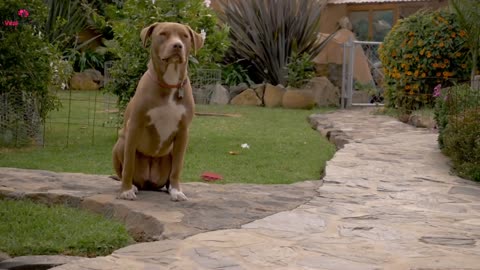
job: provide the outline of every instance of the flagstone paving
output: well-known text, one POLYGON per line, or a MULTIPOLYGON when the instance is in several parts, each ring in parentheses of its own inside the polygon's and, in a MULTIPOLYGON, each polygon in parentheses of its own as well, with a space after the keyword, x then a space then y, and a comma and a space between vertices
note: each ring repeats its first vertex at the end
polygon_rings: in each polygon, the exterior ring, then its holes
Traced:
MULTIPOLYGON (((480 269, 480 185, 451 175, 448 159, 439 152, 435 132, 425 129, 417 129, 385 116, 372 115, 370 109, 337 111, 327 114, 311 116, 309 120, 312 126, 338 145, 339 150, 328 164, 322 186, 316 186, 317 181, 307 182, 302 186, 288 185, 276 189, 268 187, 256 193, 256 187, 246 191, 241 190, 242 185, 223 186, 212 200, 223 198, 219 193, 226 192, 230 194, 250 192, 260 195, 250 199, 260 201, 292 186, 290 191, 305 188, 292 197, 303 196, 307 199, 296 207, 268 215, 239 226, 240 222, 235 222, 231 228, 205 232, 208 228, 186 237, 169 237, 165 240, 136 244, 116 251, 110 256, 79 260, 53 269, 284 269, 480 269), (316 193, 307 193, 308 188, 312 188, 316 193)), ((165 212, 170 208, 188 208, 192 205, 164 201, 154 209, 151 195, 145 195, 136 202, 139 206, 134 209, 140 213, 149 214, 154 211, 165 212)), ((0 194, 12 194, 25 186, 13 187, 0 181, 0 194)), ((212 215, 192 216, 192 222, 210 223, 212 215)), ((101 196, 112 188, 101 186, 90 196, 101 196)), ((197 201, 197 205, 210 202, 212 207, 219 206, 214 202, 207 199, 197 201)), ((256 209, 247 207, 243 212, 237 212, 238 218, 256 209)), ((110 203, 116 205, 127 205, 132 202, 121 202, 111 199, 110 203)), ((193 184, 187 188, 192 192, 204 184, 193 184)), ((167 215, 159 218, 166 221, 180 217, 167 215)), ((239 204, 244 194, 240 194, 236 200, 239 204)), ((82 185, 76 181, 71 181, 71 185, 82 185)), ((208 191, 204 191, 204 199, 209 197, 208 191)), ((181 221, 175 224, 184 226, 181 221)))

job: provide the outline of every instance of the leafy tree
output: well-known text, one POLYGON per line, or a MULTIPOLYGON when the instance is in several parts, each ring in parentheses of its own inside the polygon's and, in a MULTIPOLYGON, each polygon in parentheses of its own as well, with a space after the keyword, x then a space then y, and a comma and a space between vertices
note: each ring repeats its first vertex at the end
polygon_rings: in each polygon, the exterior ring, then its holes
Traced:
POLYGON ((212 9, 207 6, 203 0, 179 0, 175 1, 167 0, 146 1, 142 0, 132 0, 124 2, 121 7, 111 4, 106 7, 106 21, 112 27, 114 34, 114 39, 106 43, 108 48, 117 58, 110 71, 113 80, 106 85, 106 89, 119 97, 120 105, 126 105, 134 93, 139 79, 146 70, 149 57, 148 52, 143 46, 140 39, 140 33, 143 28, 155 22, 176 22, 186 24, 199 33, 203 30, 207 34, 204 46, 194 57, 190 58, 190 72, 194 73, 197 68, 218 68, 217 63, 221 61, 228 46, 227 30, 218 26, 217 18, 212 9))
POLYGON ((473 85, 474 76, 475 76, 477 72, 478 61, 480 50, 480 1, 476 0, 450 0, 451 5, 457 16, 460 26, 465 29, 467 33, 467 43, 468 43, 472 60, 471 80, 473 85))

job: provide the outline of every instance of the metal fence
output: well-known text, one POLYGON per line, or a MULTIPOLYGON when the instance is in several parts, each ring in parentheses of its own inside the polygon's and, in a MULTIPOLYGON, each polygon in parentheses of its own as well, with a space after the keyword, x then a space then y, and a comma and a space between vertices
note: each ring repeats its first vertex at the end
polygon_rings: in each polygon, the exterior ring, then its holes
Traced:
POLYGON ((0 146, 11 147, 17 147, 29 145, 39 145, 43 143, 43 133, 39 111, 39 105, 36 98, 32 93, 22 92, 10 92, 6 93, 0 93, 0 146))
POLYGON ((43 146, 56 146, 67 147, 73 145, 96 145, 98 137, 115 137, 121 124, 121 113, 117 106, 117 99, 114 95, 97 91, 81 91, 69 90, 56 93, 62 105, 59 110, 50 112, 44 122, 43 129, 43 146))
MULTIPOLYGON (((74 145, 90 146, 100 143, 104 143, 106 138, 114 140, 122 123, 122 113, 117 106, 117 97, 111 94, 100 91, 88 91, 64 90, 55 93, 61 104, 60 109, 49 112, 45 119, 40 119, 38 103, 33 95, 23 92, 0 94, 0 148, 32 146, 61 147, 66 147, 74 145)), ((221 70, 199 69, 191 76, 194 98, 198 104, 208 104, 215 85, 221 82, 221 70)), ((106 63, 105 76, 105 83, 111 80, 108 70, 112 63, 106 63)))
POLYGON ((358 41, 351 39, 343 44, 343 64, 342 71, 341 108, 346 108, 357 105, 381 104, 383 100, 381 97, 383 91, 382 87, 383 79, 383 73, 381 69, 381 62, 378 55, 378 49, 382 42, 358 41), (365 68, 357 64, 358 58, 361 57, 367 60, 368 68, 372 76, 372 81, 365 86, 361 86, 357 84, 355 79, 356 69, 365 68), (354 103, 354 91, 358 88, 367 88, 369 89, 363 89, 369 92, 368 102, 362 102, 354 103))
POLYGON ((194 99, 196 104, 209 104, 213 92, 216 84, 221 84, 221 70, 217 69, 199 69, 192 73, 191 80, 192 87, 194 99))

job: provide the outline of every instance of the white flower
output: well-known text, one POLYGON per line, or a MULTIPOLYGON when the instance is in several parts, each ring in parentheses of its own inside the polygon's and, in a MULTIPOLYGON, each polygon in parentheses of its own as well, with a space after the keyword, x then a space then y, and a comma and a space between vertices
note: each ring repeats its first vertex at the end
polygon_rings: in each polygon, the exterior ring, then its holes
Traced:
POLYGON ((246 143, 242 144, 241 143, 241 148, 245 149, 249 149, 251 147, 246 143))
POLYGON ((212 0, 204 0, 204 4, 206 7, 210 7, 211 1, 212 0))
POLYGON ((62 83, 61 85, 61 89, 64 90, 67 88, 67 84, 66 83, 62 83))
POLYGON ((203 40, 207 39, 206 38, 206 33, 204 29, 202 29, 200 34, 203 40))
POLYGON ((155 4, 156 0, 152 0, 152 4, 155 4))

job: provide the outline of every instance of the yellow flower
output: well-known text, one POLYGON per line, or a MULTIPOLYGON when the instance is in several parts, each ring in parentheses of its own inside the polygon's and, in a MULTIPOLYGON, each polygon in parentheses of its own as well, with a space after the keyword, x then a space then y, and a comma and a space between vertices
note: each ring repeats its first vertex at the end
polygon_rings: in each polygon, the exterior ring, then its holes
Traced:
POLYGON ((443 42, 444 41, 440 42, 438 46, 441 48, 443 48, 445 46, 443 42))
POLYGON ((466 32, 463 30, 462 29, 459 33, 460 36, 462 37, 466 36, 466 32))
POLYGON ((410 76, 413 74, 411 71, 407 71, 406 73, 409 77, 410 76))
POLYGON ((426 77, 426 73, 424 71, 421 75, 422 78, 425 78, 426 77))
POLYGON ((433 54, 429 51, 427 51, 426 54, 427 58, 430 58, 432 55, 433 54))
POLYGON ((417 77, 418 77, 419 73, 419 70, 417 70, 414 72, 414 76, 417 77))
POLYGON ((461 64, 461 67, 464 69, 468 68, 467 67, 467 65, 465 64, 461 64))
POLYGON ((455 38, 456 37, 456 33, 454 31, 451 35, 452 38, 455 38))
POLYGON ((422 55, 423 56, 425 52, 425 48, 424 48, 420 51, 420 55, 422 55))
POLYGON ((432 63, 432 67, 434 68, 438 68, 439 66, 439 64, 437 63, 432 63))
POLYGON ((457 52, 455 54, 456 57, 460 57, 462 54, 463 53, 457 52))

